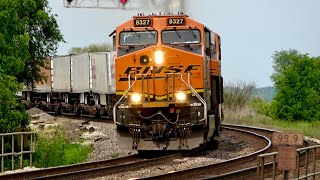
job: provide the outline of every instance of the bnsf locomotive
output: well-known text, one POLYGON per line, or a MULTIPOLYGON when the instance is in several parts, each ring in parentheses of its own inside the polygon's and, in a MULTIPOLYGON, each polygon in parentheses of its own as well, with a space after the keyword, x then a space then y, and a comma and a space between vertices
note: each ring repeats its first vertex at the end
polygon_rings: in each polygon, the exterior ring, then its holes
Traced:
POLYGON ((141 150, 187 150, 195 148, 206 142, 213 141, 214 136, 218 136, 222 119, 222 93, 223 89, 221 71, 221 57, 220 38, 218 34, 213 32, 207 27, 183 14, 177 15, 165 15, 135 16, 130 20, 117 27, 113 33, 114 45, 116 51, 115 62, 116 100, 113 109, 113 118, 117 127, 118 137, 118 142, 134 149, 141 150))
POLYGON ((118 134, 118 142, 130 148, 140 150, 187 150, 195 148, 206 142, 213 142, 215 136, 219 136, 221 122, 223 118, 222 111, 222 101, 223 85, 221 73, 221 50, 220 36, 202 24, 190 18, 186 15, 181 14, 177 15, 167 15, 135 16, 130 20, 121 25, 111 34, 115 51, 102 53, 86 53, 78 55, 73 55, 54 57, 47 61, 50 68, 43 70, 47 77, 47 81, 36 85, 35 89, 26 89, 23 93, 26 105, 30 107, 35 106, 48 111, 53 111, 58 114, 63 113, 78 115, 89 115, 97 117, 108 117, 113 118, 118 134))

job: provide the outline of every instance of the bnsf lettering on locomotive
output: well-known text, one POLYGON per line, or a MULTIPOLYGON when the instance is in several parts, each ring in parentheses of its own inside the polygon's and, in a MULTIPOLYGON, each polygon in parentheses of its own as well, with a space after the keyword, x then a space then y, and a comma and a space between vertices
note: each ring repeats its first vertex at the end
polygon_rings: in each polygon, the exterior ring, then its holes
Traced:
POLYGON ((165 72, 166 73, 179 73, 183 70, 180 69, 184 67, 182 66, 177 66, 179 67, 173 66, 169 66, 165 72))
POLYGON ((190 71, 193 70, 198 70, 200 66, 201 65, 191 65, 187 67, 185 71, 185 73, 190 71))
MULTIPOLYGON (((183 66, 179 65, 180 66, 172 66, 166 67, 164 66, 154 67, 155 70, 154 71, 155 74, 159 74, 165 69, 164 73, 180 73, 183 71, 185 74, 186 73, 192 71, 199 70, 199 67, 202 65, 191 65, 187 66, 187 67, 184 71, 183 70, 183 66)), ((137 67, 129 67, 125 70, 124 74, 131 74, 135 73, 140 74, 140 73, 144 74, 151 73, 151 68, 152 67, 148 66, 143 69, 144 68, 139 66, 137 67)), ((129 79, 125 78, 120 78, 119 81, 126 81, 129 79)))
POLYGON ((125 70, 124 74, 130 74, 130 72, 135 73, 137 70, 137 73, 140 73, 140 70, 143 68, 141 67, 128 67, 126 71, 125 70))

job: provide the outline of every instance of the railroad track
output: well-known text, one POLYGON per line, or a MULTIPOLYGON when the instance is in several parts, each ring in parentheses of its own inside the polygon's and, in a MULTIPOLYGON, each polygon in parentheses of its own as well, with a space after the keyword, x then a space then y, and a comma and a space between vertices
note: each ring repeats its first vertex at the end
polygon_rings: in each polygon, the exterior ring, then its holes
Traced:
POLYGON ((123 171, 128 171, 133 169, 146 167, 151 166, 158 164, 164 163, 171 160, 183 157, 183 153, 178 153, 171 155, 150 159, 140 159, 138 154, 109 160, 92 162, 66 166, 42 169, 38 170, 15 173, 5 174, 0 176, 0 179, 7 179, 5 180, 18 179, 85 179, 89 178, 102 176, 123 171))
MULTIPOLYGON (((243 177, 257 173, 256 172, 256 158, 258 154, 265 153, 271 150, 271 141, 270 139, 274 130, 242 126, 225 124, 224 123, 223 128, 229 131, 237 131, 248 137, 257 138, 262 142, 257 144, 259 144, 259 150, 253 153, 214 164, 170 173, 152 177, 144 178, 148 179, 210 179, 214 178, 219 179, 229 179, 233 177, 239 178, 239 176, 243 177)), ((0 176, 0 179, 84 179, 109 175, 113 173, 125 172, 171 162, 174 166, 173 160, 186 156, 179 152, 178 154, 145 160, 146 159, 139 159, 137 154, 130 156, 111 160, 87 163, 61 167, 43 169, 35 171, 26 172, 11 174, 0 176)))
POLYGON ((41 169, 40 170, 26 171, 27 172, 5 174, 0 176, 0 179, 35 179, 39 178, 52 177, 59 174, 63 174, 71 172, 82 171, 84 171, 90 169, 94 169, 104 167, 108 167, 115 166, 121 164, 127 163, 134 162, 139 160, 139 156, 136 154, 134 155, 128 156, 109 160, 84 163, 66 166, 57 167, 41 169))
POLYGON ((79 120, 88 121, 101 122, 113 124, 115 122, 111 119, 106 117, 98 118, 97 118, 93 116, 88 115, 78 116, 71 114, 73 113, 68 114, 70 113, 63 113, 59 115, 56 114, 51 112, 46 112, 46 113, 55 117, 68 118, 68 119, 79 120))
POLYGON ((157 165, 162 164, 169 162, 174 162, 173 160, 182 158, 186 156, 190 156, 197 153, 205 148, 205 146, 198 147, 194 150, 182 153, 182 152, 174 154, 168 155, 161 153, 144 155, 143 157, 147 157, 151 159, 141 159, 138 154, 109 160, 77 164, 73 165, 50 168, 40 169, 41 170, 27 171, 25 172, 0 175, 0 180, 3 179, 9 180, 14 179, 63 179, 85 179, 97 177, 104 176, 114 173, 126 172, 132 170, 134 170, 157 165), (155 157, 157 156, 163 156, 161 157, 155 157))
POLYGON ((224 124, 223 127, 225 129, 243 132, 243 133, 251 136, 254 138, 258 138, 266 144, 266 145, 257 151, 247 155, 235 158, 218 163, 184 170, 151 177, 145 178, 143 179, 210 179, 217 178, 226 179, 223 175, 240 169, 244 169, 253 166, 253 164, 256 164, 256 158, 258 154, 265 153, 269 151, 272 147, 270 138, 269 138, 264 135, 272 136, 273 130, 262 129, 260 130, 253 127, 238 126, 236 125, 224 124), (265 135, 258 134, 259 132, 265 135))

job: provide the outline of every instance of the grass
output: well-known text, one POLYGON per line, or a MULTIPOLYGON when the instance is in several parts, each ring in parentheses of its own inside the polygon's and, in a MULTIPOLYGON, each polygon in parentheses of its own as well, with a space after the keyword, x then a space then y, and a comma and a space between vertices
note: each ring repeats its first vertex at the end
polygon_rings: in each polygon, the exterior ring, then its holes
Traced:
POLYGON ((278 130, 283 132, 302 133, 306 136, 315 138, 320 139, 320 120, 316 121, 289 121, 274 119, 270 117, 273 113, 273 108, 271 104, 259 98, 253 96, 253 92, 255 88, 255 83, 240 82, 235 83, 227 83, 224 90, 224 123, 236 124, 253 126, 266 128, 278 130))
POLYGON ((320 121, 312 121, 314 122, 306 121, 287 121, 283 120, 273 119, 271 117, 260 114, 256 112, 252 108, 248 107, 245 107, 244 109, 237 111, 236 112, 229 109, 224 109, 224 114, 225 118, 224 123, 238 124, 245 125, 260 127, 278 130, 283 132, 302 133, 306 136, 312 137, 315 138, 320 139, 320 121))
POLYGON ((121 154, 117 152, 113 152, 111 155, 112 158, 118 158, 120 155, 121 154))
POLYGON ((50 167, 80 163, 85 161, 92 150, 92 147, 80 144, 81 143, 74 143, 70 142, 63 131, 58 127, 51 130, 52 131, 46 134, 42 134, 37 140, 36 151, 34 155, 34 165, 37 167, 50 167))

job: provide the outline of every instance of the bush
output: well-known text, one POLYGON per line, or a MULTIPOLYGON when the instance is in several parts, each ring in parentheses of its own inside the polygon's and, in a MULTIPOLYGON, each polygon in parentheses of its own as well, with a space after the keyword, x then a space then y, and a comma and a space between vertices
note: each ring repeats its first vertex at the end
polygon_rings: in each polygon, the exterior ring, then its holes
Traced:
POLYGON ((271 103, 269 103, 262 99, 258 97, 255 97, 251 100, 250 105, 256 112, 257 112, 264 115, 272 117, 271 116, 272 114, 271 103))
POLYGON ((92 149, 91 147, 75 143, 70 143, 67 139, 64 133, 59 128, 55 128, 51 134, 47 135, 39 136, 37 140, 36 151, 34 155, 34 165, 37 167, 50 167, 57 166, 74 164, 84 162, 87 158, 92 149))
POLYGON ((277 92, 271 105, 274 107, 274 114, 276 118, 288 120, 309 120, 307 121, 319 120, 320 116, 320 85, 319 81, 320 73, 320 57, 311 57, 307 54, 301 54, 295 50, 291 50, 287 51, 282 51, 274 53, 274 67, 275 71, 272 76, 272 80, 274 81, 277 92))
POLYGON ((237 111, 243 109, 250 101, 252 99, 255 88, 255 84, 254 83, 238 82, 236 83, 231 83, 227 84, 224 88, 224 107, 231 109, 229 110, 237 111))
POLYGON ((5 133, 14 132, 14 130, 18 127, 23 126, 25 127, 29 122, 29 118, 23 106, 19 104, 16 100, 15 93, 21 88, 21 84, 18 84, 13 76, 9 76, 2 73, 1 68, 0 69, 0 131, 1 133, 5 133))

